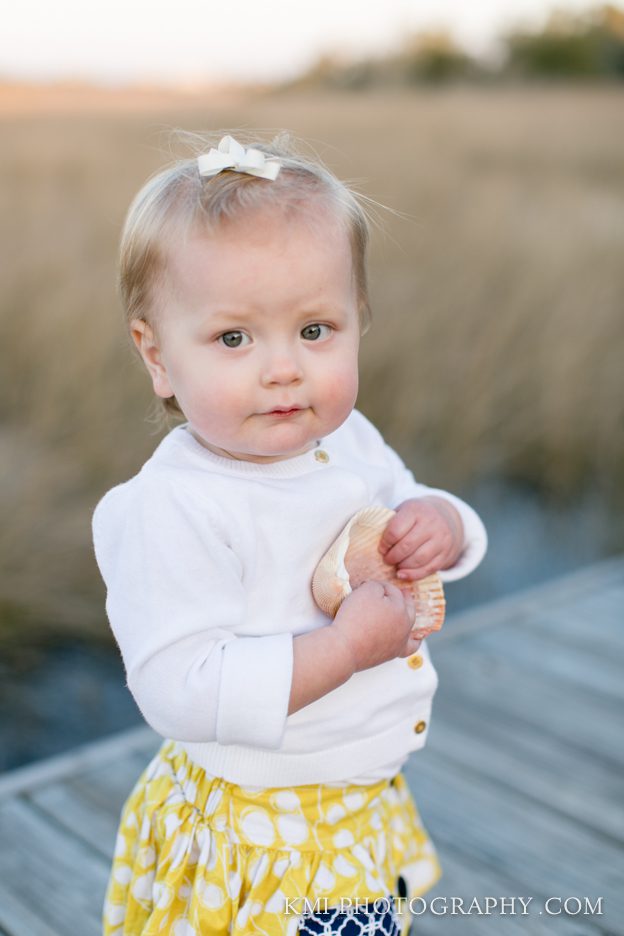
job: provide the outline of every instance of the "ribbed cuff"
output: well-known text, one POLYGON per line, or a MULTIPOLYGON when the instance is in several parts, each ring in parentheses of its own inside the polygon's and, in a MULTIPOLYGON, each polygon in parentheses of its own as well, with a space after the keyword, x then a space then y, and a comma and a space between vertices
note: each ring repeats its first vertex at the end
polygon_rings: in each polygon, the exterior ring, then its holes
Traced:
POLYGON ((461 517, 464 528, 464 549, 455 565, 438 573, 443 582, 455 581, 468 575, 480 564, 487 550, 487 535, 484 525, 476 512, 467 504, 459 498, 446 492, 432 489, 429 493, 446 499, 457 509, 461 517))

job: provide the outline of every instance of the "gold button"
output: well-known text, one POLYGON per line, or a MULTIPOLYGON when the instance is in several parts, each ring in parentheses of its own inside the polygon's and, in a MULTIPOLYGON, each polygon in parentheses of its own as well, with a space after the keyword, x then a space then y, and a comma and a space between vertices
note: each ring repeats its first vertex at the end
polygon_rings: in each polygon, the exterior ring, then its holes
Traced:
POLYGON ((414 654, 407 659, 408 665, 413 669, 419 669, 423 665, 424 661, 422 656, 418 654, 414 654))
POLYGON ((422 733, 426 728, 426 722, 424 721, 419 721, 414 727, 414 732, 418 734, 422 733))
POLYGON ((328 463, 330 459, 328 453, 321 449, 319 449, 314 451, 314 456, 317 461, 324 464, 328 463))

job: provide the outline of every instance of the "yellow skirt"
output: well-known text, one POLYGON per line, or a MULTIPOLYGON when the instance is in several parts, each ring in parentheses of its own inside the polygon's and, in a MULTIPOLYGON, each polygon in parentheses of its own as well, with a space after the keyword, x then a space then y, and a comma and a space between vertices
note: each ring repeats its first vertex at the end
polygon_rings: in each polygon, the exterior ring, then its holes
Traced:
MULTIPOLYGON (((427 891, 441 876, 437 858, 402 775, 370 786, 316 784, 290 788, 243 787, 207 775, 203 769, 192 763, 177 743, 165 742, 137 783, 123 809, 104 911, 104 936, 226 936, 247 936, 253 932, 267 936, 295 936, 303 912, 342 905, 398 895, 398 878, 402 876, 408 900, 427 891)), ((409 928, 409 912, 399 915, 402 934, 409 928)))

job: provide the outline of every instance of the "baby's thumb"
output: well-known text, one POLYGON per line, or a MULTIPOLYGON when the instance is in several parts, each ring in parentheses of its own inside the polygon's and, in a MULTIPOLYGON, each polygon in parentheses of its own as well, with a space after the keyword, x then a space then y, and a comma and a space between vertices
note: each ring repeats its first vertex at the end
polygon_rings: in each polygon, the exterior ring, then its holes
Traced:
POLYGON ((416 617, 416 606, 414 601, 411 595, 407 593, 403 592, 404 597, 405 607, 408 619, 412 628, 415 623, 416 617))
POLYGON ((378 549, 383 554, 389 550, 397 541, 397 537, 392 529, 391 523, 386 525, 380 539, 378 549))

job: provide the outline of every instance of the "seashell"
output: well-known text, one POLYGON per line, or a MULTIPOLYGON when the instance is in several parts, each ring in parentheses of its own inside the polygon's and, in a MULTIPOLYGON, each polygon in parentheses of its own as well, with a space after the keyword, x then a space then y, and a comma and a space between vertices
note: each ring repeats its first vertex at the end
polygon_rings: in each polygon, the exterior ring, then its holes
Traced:
POLYGON ((377 548, 384 529, 395 514, 393 510, 379 506, 363 508, 353 516, 317 565, 312 579, 312 592, 317 605, 333 619, 343 601, 356 587, 369 580, 390 582, 412 597, 416 607, 416 618, 412 636, 420 640, 443 626, 445 612, 445 601, 442 582, 436 573, 418 581, 407 581, 396 577, 397 567, 386 564, 377 548))

